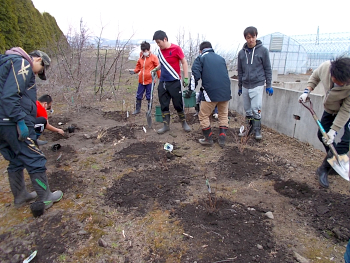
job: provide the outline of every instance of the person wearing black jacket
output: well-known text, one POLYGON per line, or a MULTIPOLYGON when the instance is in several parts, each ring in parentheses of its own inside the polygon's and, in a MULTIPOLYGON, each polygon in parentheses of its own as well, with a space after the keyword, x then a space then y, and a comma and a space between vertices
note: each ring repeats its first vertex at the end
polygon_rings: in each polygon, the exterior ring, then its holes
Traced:
MULTIPOLYGON (((248 128, 249 126, 248 136, 253 130, 255 134, 255 139, 260 140, 262 139, 261 128, 261 118, 262 98, 264 86, 266 82, 266 92, 269 96, 273 96, 273 89, 271 85, 272 81, 272 72, 269 55, 269 51, 263 46, 261 41, 256 39, 258 34, 256 27, 247 27, 244 31, 244 36, 247 41, 239 52, 238 55, 238 84, 239 88, 238 95, 243 95, 243 102, 248 128)), ((243 136, 247 133, 240 133, 239 136, 243 136)))
POLYGON ((38 75, 40 79, 46 80, 46 71, 52 61, 47 54, 39 50, 34 51, 28 55, 22 48, 17 47, 6 51, 1 57, 0 62, 0 151, 3 156, 9 163, 7 170, 11 190, 14 196, 14 203, 17 208, 34 199, 38 196, 39 201, 45 204, 45 209, 51 207, 53 203, 59 201, 64 194, 60 191, 51 192, 48 183, 46 172, 46 158, 42 152, 38 149, 36 142, 36 134, 34 128, 37 110, 36 105, 37 96, 36 92, 35 75, 38 75), (35 192, 29 193, 26 189, 23 171, 26 168, 30 177, 35 192))
POLYGON ((231 97, 231 90, 230 81, 225 60, 224 58, 215 53, 210 42, 205 41, 200 44, 200 55, 195 60, 192 66, 192 73, 189 88, 189 93, 195 90, 199 80, 202 80, 203 95, 201 101, 200 111, 198 115, 203 134, 205 138, 198 141, 203 145, 212 145, 213 141, 210 120, 210 116, 217 105, 218 110, 219 130, 219 138, 218 142, 221 147, 225 147, 226 131, 228 128, 228 104, 231 97))

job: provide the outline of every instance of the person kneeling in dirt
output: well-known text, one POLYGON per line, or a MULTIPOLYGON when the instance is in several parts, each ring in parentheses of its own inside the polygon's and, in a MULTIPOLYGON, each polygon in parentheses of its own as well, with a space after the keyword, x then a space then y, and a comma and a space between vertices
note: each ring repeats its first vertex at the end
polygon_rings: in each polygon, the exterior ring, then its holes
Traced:
POLYGON ((192 73, 188 92, 186 96, 191 96, 191 92, 195 90, 199 80, 202 79, 203 96, 200 105, 199 119, 203 134, 205 138, 198 141, 203 145, 212 145, 213 143, 210 120, 210 116, 217 105, 218 110, 219 128, 219 138, 218 142, 221 147, 225 147, 226 131, 228 128, 228 104, 231 97, 230 81, 226 65, 225 59, 215 53, 210 42, 205 41, 200 44, 200 55, 195 60, 192 66, 192 73))
MULTIPOLYGON (((135 110, 132 114, 136 114, 140 113, 141 109, 141 104, 143 96, 146 91, 146 98, 148 102, 148 108, 150 104, 151 93, 152 81, 151 71, 160 64, 159 63, 157 56, 151 53, 150 48, 150 44, 144 40, 141 44, 141 48, 140 57, 137 62, 135 69, 128 69, 130 74, 135 74, 139 73, 139 83, 136 96, 136 106, 135 110)), ((160 77, 160 71, 157 72, 158 78, 160 77)))
POLYGON ((151 72, 155 72, 161 69, 161 74, 158 87, 158 96, 161 108, 164 126, 156 132, 162 134, 170 130, 170 114, 169 107, 170 101, 172 98, 173 105, 178 114, 180 120, 182 124, 182 128, 187 132, 191 132, 191 129, 187 123, 185 117, 181 87, 181 82, 180 63, 182 64, 184 76, 183 83, 184 88, 188 85, 188 65, 182 50, 179 46, 168 42, 168 37, 164 31, 159 30, 154 33, 153 40, 155 40, 159 48, 157 54, 160 64, 160 66, 155 67, 151 72))
POLYGON ((0 99, 0 139, 0 151, 3 156, 9 163, 7 168, 10 186, 12 192, 14 196, 14 205, 18 207, 34 199, 38 196, 38 200, 44 204, 44 209, 51 207, 53 203, 59 201, 63 195, 62 191, 51 192, 49 186, 46 171, 46 159, 44 155, 37 147, 35 143, 36 137, 34 126, 36 115, 36 92, 35 75, 37 74, 41 79, 46 80, 45 73, 50 64, 51 60, 47 54, 38 50, 34 51, 28 55, 22 48, 17 47, 6 51, 0 62, 0 88, 2 95, 0 99), (23 170, 25 167, 30 176, 35 192, 28 193, 26 189, 23 170))
POLYGON ((318 137, 321 142, 323 142, 327 154, 321 165, 316 172, 318 176, 320 185, 325 188, 329 188, 328 175, 331 169, 331 165, 327 161, 328 158, 334 157, 329 147, 330 143, 334 145, 336 150, 339 155, 345 154, 349 151, 350 135, 350 128, 349 124, 350 120, 350 58, 346 57, 339 57, 332 61, 327 61, 323 63, 313 72, 308 81, 308 85, 303 94, 299 98, 299 102, 305 102, 310 92, 314 90, 317 85, 321 82, 324 87, 326 95, 324 99, 324 111, 320 122, 327 133, 328 139, 322 137, 321 131, 318 131, 318 137), (344 127, 344 133, 339 143, 334 143, 334 140, 339 130, 344 127))
MULTIPOLYGON (((59 133, 59 134, 64 135, 64 131, 49 124, 47 111, 50 111, 52 108, 52 99, 50 95, 46 94, 42 96, 36 101, 37 111, 37 117, 35 122, 35 126, 34 126, 37 137, 38 138, 43 133, 44 129, 59 133)), ((43 145, 47 143, 47 141, 42 141, 38 139, 37 138, 37 142, 38 146, 43 145)))

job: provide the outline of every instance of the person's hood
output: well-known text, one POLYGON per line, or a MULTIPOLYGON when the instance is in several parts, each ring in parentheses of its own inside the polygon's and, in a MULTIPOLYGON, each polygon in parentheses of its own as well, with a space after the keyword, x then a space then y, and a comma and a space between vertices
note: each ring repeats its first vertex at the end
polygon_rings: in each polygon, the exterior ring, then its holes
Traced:
POLYGON ((202 50, 202 54, 206 53, 207 52, 214 52, 214 49, 212 48, 205 48, 202 50))
POLYGON ((33 67, 33 61, 32 59, 22 48, 18 47, 15 47, 11 48, 12 49, 6 51, 5 54, 6 55, 17 55, 21 56, 29 62, 31 67, 33 67))
MULTIPOLYGON (((256 40, 256 46, 252 48, 256 48, 255 49, 260 47, 261 45, 262 47, 262 43, 261 40, 256 40)), ((248 47, 247 43, 245 43, 242 49, 244 50, 248 49, 248 47)))

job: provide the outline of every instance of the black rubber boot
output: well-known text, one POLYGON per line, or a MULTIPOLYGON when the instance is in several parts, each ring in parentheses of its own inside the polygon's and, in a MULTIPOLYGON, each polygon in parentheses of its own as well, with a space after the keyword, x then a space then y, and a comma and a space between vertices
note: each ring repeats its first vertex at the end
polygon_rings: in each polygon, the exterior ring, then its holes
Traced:
POLYGON ((229 127, 224 126, 220 126, 219 129, 219 137, 218 141, 219 145, 223 148, 225 146, 226 132, 228 128, 229 127))
POLYGON ((63 195, 62 191, 56 191, 52 193, 50 190, 46 174, 46 172, 41 172, 43 173, 38 173, 30 174, 31 179, 33 186, 37 193, 40 201, 44 202, 45 206, 45 210, 49 208, 54 204, 52 203, 56 202, 60 201, 63 195))
POLYGON ((16 208, 20 207, 26 203, 27 202, 29 202, 33 200, 37 197, 37 193, 35 192, 30 192, 32 193, 27 192, 25 184, 23 169, 15 172, 8 172, 8 176, 11 190, 14 196, 14 204, 16 208))
POLYGON ((253 130, 253 117, 251 116, 246 116, 246 120, 245 118, 246 124, 246 128, 245 132, 241 133, 239 133, 239 137, 249 136, 253 130))
POLYGON ((178 112, 178 115, 180 120, 182 124, 182 128, 187 132, 190 132, 191 130, 191 129, 187 123, 186 120, 184 112, 182 111, 183 112, 178 112))
POLYGON ((255 138, 256 140, 260 140, 262 139, 261 128, 261 120, 259 119, 253 119, 253 130, 255 134, 255 138))
POLYGON ((136 100, 136 108, 134 112, 132 114, 134 115, 140 113, 141 107, 141 100, 136 100))
POLYGON ((166 112, 162 112, 163 121, 164 125, 163 128, 160 129, 156 132, 159 134, 163 134, 168 131, 170 130, 170 112, 168 111, 166 112))
POLYGON ((329 173, 332 167, 331 166, 328 162, 327 159, 331 158, 334 155, 329 151, 326 156, 321 165, 317 170, 316 173, 318 177, 319 183, 322 187, 327 188, 329 187, 328 176, 329 173))
POLYGON ((202 129, 203 134, 205 138, 203 139, 199 139, 199 143, 203 145, 209 145, 209 146, 213 145, 213 143, 211 127, 207 127, 207 128, 202 129))
POLYGON ((147 110, 149 110, 150 106, 150 100, 146 100, 148 101, 148 105, 147 110))

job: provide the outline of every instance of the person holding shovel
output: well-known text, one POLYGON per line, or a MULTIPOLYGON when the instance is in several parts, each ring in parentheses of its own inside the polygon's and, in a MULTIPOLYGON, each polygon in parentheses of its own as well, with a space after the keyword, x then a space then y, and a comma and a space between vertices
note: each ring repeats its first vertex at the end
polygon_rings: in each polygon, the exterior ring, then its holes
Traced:
POLYGON ((46 72, 52 61, 47 54, 39 50, 34 51, 28 55, 21 47, 15 47, 5 52, 5 56, 1 56, 0 67, 0 88, 1 92, 0 103, 0 151, 3 156, 9 163, 7 168, 10 187, 14 197, 14 203, 16 207, 22 206, 28 202, 34 200, 37 196, 44 209, 51 207, 53 203, 61 200, 63 193, 60 191, 51 192, 46 173, 46 158, 42 152, 38 149, 35 143, 37 138, 34 128, 37 108, 36 105, 37 91, 35 81, 35 75, 38 75, 42 80, 46 80, 46 72), (26 188, 23 171, 26 168, 30 177, 35 192, 28 192, 26 188))
POLYGON ((324 103, 324 111, 320 122, 327 134, 327 138, 322 137, 322 133, 319 129, 318 133, 318 137, 321 142, 323 142, 327 154, 321 165, 316 172, 320 185, 325 188, 329 188, 328 175, 332 167, 326 160, 333 157, 333 155, 329 148, 330 143, 334 145, 338 155, 347 154, 349 150, 350 136, 350 128, 349 124, 350 120, 350 57, 339 57, 331 61, 327 61, 323 63, 313 72, 308 81, 308 84, 303 93, 299 98, 299 102, 306 102, 309 95, 319 83, 323 84, 325 92, 324 103), (339 143, 335 143, 334 140, 338 131, 344 128, 344 133, 339 143))
MULTIPOLYGON (((258 30, 254 27, 247 27, 244 31, 244 37, 246 42, 238 54, 238 83, 239 89, 238 94, 239 96, 243 95, 243 101, 247 124, 250 128, 247 135, 253 132, 256 140, 262 140, 261 127, 261 113, 263 92, 265 83, 266 83, 266 92, 269 96, 273 96, 273 89, 271 85, 272 81, 272 72, 269 55, 269 51, 263 46, 261 41, 257 40, 258 30)), ((240 133, 239 136, 245 136, 247 133, 240 133)))
POLYGON ((192 131, 186 121, 183 102, 181 86, 181 79, 180 64, 181 62, 184 75, 183 84, 184 87, 188 86, 188 65, 182 50, 179 46, 168 42, 168 37, 164 31, 159 30, 154 33, 153 40, 155 40, 159 48, 157 54, 160 64, 160 66, 155 67, 151 72, 155 72, 161 69, 161 73, 159 81, 158 91, 158 95, 161 108, 164 126, 156 132, 162 134, 170 130, 170 113, 169 108, 170 100, 172 100, 174 108, 177 112, 183 128, 186 132, 192 131))
POLYGON ((218 142, 221 147, 225 146, 226 132, 228 128, 228 104, 231 97, 231 90, 230 81, 225 60, 220 56, 215 53, 210 42, 204 41, 199 45, 200 55, 195 60, 192 67, 192 72, 189 89, 190 91, 194 91, 200 79, 202 79, 202 83, 203 93, 201 97, 200 110, 198 115, 204 138, 205 139, 199 139, 199 143, 203 145, 212 145, 213 143, 212 133, 210 121, 210 116, 217 105, 218 110, 219 128, 219 138, 218 142))
MULTIPOLYGON (((149 107, 151 95, 152 80, 151 71, 160 64, 159 63, 157 56, 151 53, 150 48, 150 44, 144 40, 141 44, 141 48, 140 57, 137 62, 135 69, 128 69, 130 74, 139 74, 139 83, 136 96, 136 105, 135 110, 132 114, 136 114, 140 113, 141 109, 141 103, 145 92, 146 94, 146 98, 148 102, 148 107, 149 107)), ((160 77, 160 71, 157 72, 158 78, 160 77)))

